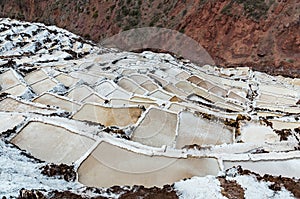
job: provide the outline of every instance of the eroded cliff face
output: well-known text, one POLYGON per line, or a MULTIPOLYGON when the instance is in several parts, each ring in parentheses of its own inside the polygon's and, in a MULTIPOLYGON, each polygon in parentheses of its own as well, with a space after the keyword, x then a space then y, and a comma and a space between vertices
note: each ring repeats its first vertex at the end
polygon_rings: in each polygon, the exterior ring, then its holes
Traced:
POLYGON ((57 25, 96 42, 120 32, 137 27, 144 27, 153 26, 169 28, 182 32, 199 42, 211 55, 217 64, 224 67, 233 66, 249 66, 254 69, 274 74, 282 74, 288 76, 300 76, 300 0, 294 0, 209 0, 156 0, 148 1, 120 0, 116 1, 96 0, 81 0, 77 1, 67 0, 25 0, 21 1, 15 0, 1 0, 0 5, 0 17, 8 17, 57 25))

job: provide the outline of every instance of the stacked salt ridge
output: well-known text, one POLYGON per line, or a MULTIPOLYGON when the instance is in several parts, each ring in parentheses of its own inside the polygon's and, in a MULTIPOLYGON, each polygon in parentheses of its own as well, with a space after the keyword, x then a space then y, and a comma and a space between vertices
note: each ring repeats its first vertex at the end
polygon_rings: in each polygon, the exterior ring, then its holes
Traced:
POLYGON ((267 174, 300 178, 299 146, 300 128, 299 116, 300 80, 281 77, 275 77, 246 68, 236 68, 224 69, 211 66, 200 67, 177 59, 168 54, 160 54, 149 52, 137 53, 125 52, 99 47, 69 32, 59 28, 36 23, 28 23, 7 19, 0 19, 0 130, 2 136, 0 165, 1 165, 0 195, 17 195, 21 187, 48 190, 65 190, 69 188, 78 193, 83 185, 98 187, 110 187, 116 185, 142 185, 149 187, 175 183, 173 187, 181 198, 205 197, 216 198, 225 198, 218 176, 225 175, 225 180, 234 180, 244 189, 246 198, 277 197, 292 198, 293 194, 282 187, 278 192, 269 188, 272 182, 258 181, 253 175, 239 175, 234 168, 223 174, 226 170, 238 165, 262 175, 267 174), (76 166, 77 178, 75 182, 67 182, 39 174, 39 167, 47 163, 63 163, 76 166), (46 163, 38 163, 27 158, 5 141, 8 141, 46 163))

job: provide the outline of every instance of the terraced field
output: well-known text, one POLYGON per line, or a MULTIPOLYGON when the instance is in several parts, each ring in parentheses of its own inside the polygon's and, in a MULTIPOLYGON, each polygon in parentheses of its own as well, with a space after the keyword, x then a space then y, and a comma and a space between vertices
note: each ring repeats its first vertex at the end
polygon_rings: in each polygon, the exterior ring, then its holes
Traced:
MULTIPOLYGON (((112 186, 139 185, 150 187, 171 184, 178 197, 187 198, 207 193, 216 198, 227 197, 225 183, 236 181, 246 198, 252 198, 252 191, 261 186, 259 193, 263 196, 299 197, 282 183, 280 190, 274 190, 268 185, 274 183, 270 178, 261 183, 255 175, 242 173, 238 166, 261 175, 267 174, 286 177, 299 185, 300 154, 299 150, 300 126, 300 79, 286 78, 253 71, 247 67, 225 69, 207 65, 201 67, 166 54, 146 51, 139 53, 120 51, 98 46, 62 29, 6 19, 0 19, 0 126, 2 150, 9 156, 11 150, 19 151, 44 162, 37 163, 31 162, 28 166, 36 168, 49 163, 72 165, 77 176, 74 183, 50 185, 46 179, 47 188, 43 187, 45 192, 57 189, 64 190, 64 186, 72 187, 73 191, 82 193, 82 186, 97 187, 103 190, 112 186), (197 185, 206 182, 207 186, 203 187, 197 185), (18 149, 6 149, 9 146, 18 149), (197 192, 187 186, 192 186, 197 192)), ((15 195, 17 190, 22 188, 24 179, 31 176, 11 179, 12 188, 3 185, 1 195, 15 195)), ((2 167, 10 166, 17 171, 13 175, 24 175, 22 169, 6 163, 2 153, 2 167)), ((39 189, 39 185, 32 181, 33 188, 39 189)), ((119 197, 120 195, 101 195, 109 197, 119 197)), ((28 161, 25 157, 14 161, 28 161)), ((2 178, 6 181, 5 174, 1 173, 2 178)))

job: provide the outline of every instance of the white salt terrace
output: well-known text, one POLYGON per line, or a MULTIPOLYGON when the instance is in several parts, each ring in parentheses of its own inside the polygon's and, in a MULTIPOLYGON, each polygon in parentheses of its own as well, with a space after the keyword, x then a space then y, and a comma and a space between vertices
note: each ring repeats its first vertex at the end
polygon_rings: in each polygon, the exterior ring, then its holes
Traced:
POLYGON ((233 142, 234 136, 234 130, 227 127, 223 124, 220 124, 218 121, 212 122, 200 117, 198 117, 193 114, 189 112, 181 112, 179 115, 180 120, 178 126, 178 133, 176 143, 176 148, 182 148, 186 145, 190 144, 207 145, 218 145, 226 143, 228 144, 233 142))
POLYGON ((0 85, 2 90, 5 90, 13 87, 21 83, 19 81, 17 78, 14 74, 14 71, 13 70, 9 70, 1 74, 0 75, 0 85))
POLYGON ((143 185, 148 187, 155 186, 162 186, 165 184, 169 184, 184 178, 195 176, 216 175, 219 170, 217 160, 213 158, 181 159, 159 156, 150 156, 136 153, 117 147, 105 142, 101 142, 80 166, 78 170, 79 176, 79 182, 80 182, 89 186, 104 187, 110 187, 116 185, 143 185), (111 154, 115 154, 114 158, 111 158, 111 154))
MULTIPOLYGON (((300 159, 298 158, 294 158, 296 159, 289 159, 277 161, 272 160, 254 161, 245 161, 239 162, 239 166, 240 165, 244 168, 255 172, 259 174, 263 175, 266 173, 270 173, 277 176, 282 175, 283 170, 284 172, 284 176, 292 178, 300 178, 299 168, 300 164, 300 159)), ((231 168, 232 166, 236 165, 237 162, 233 162, 228 161, 224 162, 225 169, 231 168)))
POLYGON ((55 113, 56 112, 55 109, 51 108, 46 107, 48 106, 39 105, 35 105, 31 103, 28 103, 11 98, 6 98, 0 101, 0 111, 5 112, 17 112, 21 113, 26 112, 38 113, 47 114, 55 113))
MULTIPOLYGON (((300 105, 296 103, 300 100, 300 80, 281 77, 275 77, 246 68, 221 69, 213 66, 199 66, 184 63, 167 54, 118 52, 111 49, 105 49, 79 40, 77 36, 67 32, 58 32, 63 41, 58 43, 53 40, 58 37, 45 26, 40 24, 31 28, 41 31, 27 39, 32 43, 40 41, 43 47, 53 45, 51 55, 48 49, 36 49, 29 46, 20 47, 16 45, 16 39, 2 46, 0 64, 7 64, 9 55, 14 55, 18 49, 20 57, 11 57, 17 64, 13 67, 0 68, 0 134, 16 127, 12 134, 5 138, 34 156, 48 162, 74 164, 79 176, 79 182, 89 186, 108 187, 115 185, 128 185, 141 184, 145 186, 159 186, 195 176, 215 175, 233 166, 240 165, 263 174, 267 173, 276 175, 300 177, 299 166, 300 153, 297 149, 300 136, 296 129, 300 127, 300 105), (69 50, 86 55, 81 58, 74 57, 61 49, 69 50), (285 140, 278 132, 283 129, 290 132, 285 140), (28 65, 28 72, 20 72, 19 67, 28 65), (43 41, 46 34, 50 41, 43 41), (262 149, 267 153, 258 153, 262 149)), ((26 32, 24 24, 20 23, 15 31, 26 32)), ((0 39, 5 34, 0 31, 0 39)))
POLYGON ((80 108, 80 104, 73 102, 66 100, 68 99, 63 99, 62 97, 56 96, 52 94, 46 93, 44 93, 44 94, 40 96, 33 101, 34 102, 42 104, 54 106, 58 107, 63 110, 70 112, 74 112, 80 108))
POLYGON ((77 101, 80 102, 82 101, 93 93, 93 90, 88 87, 89 86, 82 85, 80 86, 75 88, 70 91, 67 96, 69 98, 77 101))
POLYGON ((43 160, 47 160, 49 162, 70 164, 80 158, 96 141, 87 137, 78 135, 64 129, 60 127, 55 127, 55 126, 38 122, 31 122, 25 126, 18 135, 11 140, 13 144, 17 144, 20 148, 30 151, 33 156, 43 160))
POLYGON ((107 126, 120 126, 122 127, 130 125, 135 124, 140 116, 142 111, 141 108, 137 107, 124 107, 116 108, 106 107, 98 105, 89 104, 85 104, 78 112, 74 114, 73 119, 85 121, 85 120, 98 123, 107 126))
POLYGON ((6 90, 5 89, 5 93, 8 93, 14 96, 21 96, 27 91, 27 87, 22 84, 19 84, 17 85, 6 90))
POLYGON ((136 128, 133 133, 132 138, 133 141, 135 141, 151 146, 160 147, 163 145, 167 145, 172 146, 175 140, 176 132, 177 119, 177 115, 176 114, 157 109, 158 108, 151 108, 141 122, 136 128))
POLYGON ((4 132, 18 125, 24 121, 25 119, 25 117, 21 115, 14 114, 1 112, 0 115, 0 119, 1 123, 0 130, 2 132, 4 132))

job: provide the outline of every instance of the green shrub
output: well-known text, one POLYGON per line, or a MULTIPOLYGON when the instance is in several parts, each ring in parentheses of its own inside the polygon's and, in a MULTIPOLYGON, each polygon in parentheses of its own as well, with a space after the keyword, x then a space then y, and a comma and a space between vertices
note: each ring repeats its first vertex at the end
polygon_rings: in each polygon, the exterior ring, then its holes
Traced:
POLYGON ((134 27, 134 26, 138 25, 138 20, 134 18, 130 18, 128 22, 129 22, 130 27, 134 27))
POLYGON ((122 9, 122 14, 125 16, 129 14, 129 10, 128 10, 127 6, 122 6, 121 11, 122 9))
POLYGON ((157 7, 157 9, 161 9, 163 4, 161 3, 159 3, 157 7))
POLYGON ((113 11, 115 9, 116 5, 115 4, 111 6, 110 7, 110 11, 113 11))
POLYGON ((221 13, 227 15, 231 15, 232 3, 231 1, 230 3, 225 6, 224 7, 221 11, 221 13))
POLYGON ((292 63, 294 63, 294 60, 292 59, 287 59, 287 62, 292 63))
POLYGON ((136 16, 140 15, 140 11, 136 9, 132 10, 129 12, 130 17, 131 16, 136 16))
POLYGON ((149 25, 152 26, 154 26, 159 20, 160 16, 157 14, 155 14, 149 25))
POLYGON ((266 4, 265 0, 231 0, 221 11, 221 13, 226 15, 233 16, 232 13, 232 7, 234 3, 241 4, 243 7, 244 11, 244 15, 253 19, 257 21, 258 20, 262 17, 265 17, 270 7, 275 1, 273 0, 270 1, 268 5, 266 4))
POLYGON ((84 36, 86 39, 90 39, 91 38, 89 34, 85 34, 84 36))
POLYGON ((94 19, 98 18, 98 12, 95 12, 93 15, 93 17, 94 19))
POLYGON ((118 10, 116 16, 116 21, 118 22, 122 20, 122 16, 120 12, 118 10))
POLYGON ((256 20, 258 20, 262 17, 266 16, 267 13, 270 7, 274 2, 275 1, 270 1, 270 3, 268 6, 265 1, 266 0, 235 0, 239 3, 242 3, 247 16, 249 16, 256 20))

